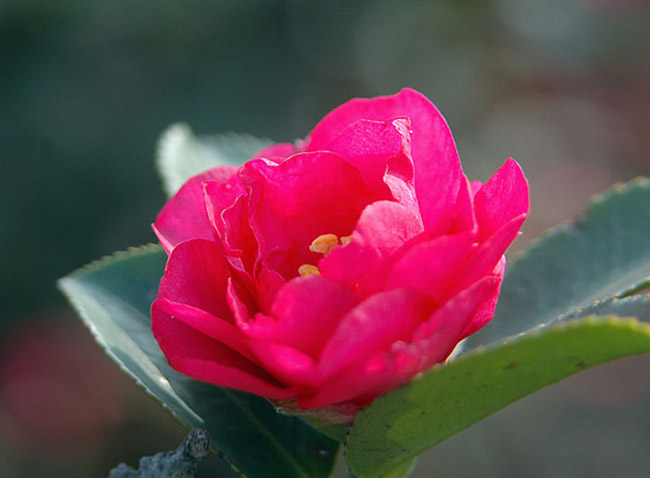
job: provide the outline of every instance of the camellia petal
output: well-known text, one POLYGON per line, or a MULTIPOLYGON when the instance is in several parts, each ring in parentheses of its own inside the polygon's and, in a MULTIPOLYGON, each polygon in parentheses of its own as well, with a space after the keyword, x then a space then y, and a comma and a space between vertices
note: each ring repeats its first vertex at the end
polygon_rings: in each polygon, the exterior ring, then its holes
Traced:
POLYGON ((469 260, 475 248, 471 231, 457 234, 438 237, 434 239, 421 242, 413 246, 400 257, 391 270, 385 285, 387 289, 402 287, 409 287, 429 295, 438 303, 443 303, 449 296, 453 289, 455 282, 469 260))
POLYGON ((245 338, 237 328, 229 322, 214 316, 203 310, 186 304, 175 303, 167 299, 157 299, 152 305, 152 315, 157 321, 168 320, 177 320, 194 329, 198 332, 204 335, 220 342, 234 350, 247 358, 252 359, 251 354, 246 345, 245 338))
POLYGON ((152 317, 152 331, 162 350, 173 368, 196 379, 215 384, 265 396, 272 399, 283 400, 296 395, 295 391, 283 386, 275 379, 253 362, 244 357, 225 345, 199 332, 173 317, 157 314, 152 317))
POLYGON ((232 202, 243 190, 236 176, 237 168, 233 166, 219 166, 191 178, 180 189, 167 203, 160 213, 152 226, 166 252, 169 253, 178 243, 191 239, 212 239, 212 230, 205 210, 203 184, 208 181, 213 181, 223 186, 221 202, 225 203, 232 202))
POLYGON ((515 217, 528 213, 529 207, 528 184, 519 165, 510 158, 477 192, 474 198, 476 215, 480 230, 479 240, 485 240, 503 225, 515 217))
POLYGON ((337 329, 329 339, 319 358, 319 369, 326 375, 333 375, 348 365, 376 351, 390 351, 391 345, 396 342, 409 340, 415 327, 430 315, 435 303, 427 296, 412 289, 401 288, 374 294, 341 318, 337 329))
POLYGON ((225 299, 227 283, 230 273, 217 244, 211 241, 200 239, 183 242, 174 248, 167 263, 164 276, 161 281, 159 292, 159 297, 168 299, 174 302, 183 303, 204 310, 213 315, 231 321, 232 315, 225 299))
POLYGON ((265 159, 276 163, 280 163, 290 156, 297 153, 298 151, 294 144, 288 143, 278 143, 264 148, 255 154, 252 158, 261 159, 265 159))
POLYGON ((408 170, 409 177, 403 179, 413 181, 413 165, 411 157, 410 135, 409 131, 410 121, 405 118, 385 122, 381 121, 359 120, 352 124, 342 131, 324 148, 339 155, 360 171, 366 184, 380 196, 387 196, 391 192, 384 179, 387 172, 387 163, 389 162, 393 165, 398 162, 404 165, 400 168, 393 166, 393 168, 403 171, 408 170))
POLYGON ((427 229, 437 233, 446 231, 453 219, 454 205, 463 178, 460 161, 451 132, 446 121, 434 105, 422 94, 407 88, 396 95, 367 99, 358 98, 350 101, 330 112, 312 131, 306 151, 324 149, 341 129, 361 119, 383 121, 400 116, 409 118, 411 123, 411 134, 412 154, 415 165, 416 175, 415 186, 423 220, 427 229))
POLYGON ((249 322, 243 330, 251 338, 290 345, 317 359, 323 346, 333 332, 343 315, 359 301, 358 297, 349 289, 338 283, 317 275, 294 278, 285 284, 278 292, 270 312, 270 316, 259 316, 249 322))

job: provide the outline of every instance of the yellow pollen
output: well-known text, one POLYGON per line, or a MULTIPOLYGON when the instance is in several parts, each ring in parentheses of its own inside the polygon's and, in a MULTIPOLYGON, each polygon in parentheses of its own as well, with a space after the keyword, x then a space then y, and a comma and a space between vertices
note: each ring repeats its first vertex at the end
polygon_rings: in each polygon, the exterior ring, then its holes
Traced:
POLYGON ((319 268, 314 265, 308 264, 304 264, 299 267, 298 271, 301 276, 316 275, 320 275, 320 273, 319 268))
POLYGON ((351 236, 342 236, 340 239, 341 244, 344 246, 350 243, 351 241, 351 236))
POLYGON ((309 247, 310 252, 320 253, 327 256, 332 249, 338 245, 338 238, 336 235, 329 233, 331 234, 324 234, 319 236, 313 241, 309 247))

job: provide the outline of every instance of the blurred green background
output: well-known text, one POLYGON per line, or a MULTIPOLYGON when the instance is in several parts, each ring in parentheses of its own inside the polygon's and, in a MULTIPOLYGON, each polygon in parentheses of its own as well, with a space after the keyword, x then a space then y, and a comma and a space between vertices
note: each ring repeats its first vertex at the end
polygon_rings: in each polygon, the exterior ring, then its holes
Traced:
MULTIPOLYGON (((414 1, 130 0, 94 1, 0 0, 0 248, 2 255, 0 298, 0 477, 102 477, 121 460, 135 465, 140 456, 176 447, 185 431, 104 357, 54 287, 55 279, 90 261, 116 250, 155 240, 149 226, 165 200, 152 165, 157 137, 171 123, 184 120, 198 133, 245 132, 283 142, 304 136, 327 111, 352 97, 394 93, 406 85, 420 90, 436 103, 451 124, 469 178, 486 180, 509 155, 518 159, 531 182, 532 214, 515 248, 521 247, 549 226, 582 212, 587 198, 615 182, 650 173, 650 3, 645 0, 568 0, 414 1)), ((646 477, 650 458, 650 358, 642 357, 600 367, 536 394, 447 441, 423 456, 415 477, 646 477)), ((231 476, 215 455, 205 462, 201 476, 231 476)))

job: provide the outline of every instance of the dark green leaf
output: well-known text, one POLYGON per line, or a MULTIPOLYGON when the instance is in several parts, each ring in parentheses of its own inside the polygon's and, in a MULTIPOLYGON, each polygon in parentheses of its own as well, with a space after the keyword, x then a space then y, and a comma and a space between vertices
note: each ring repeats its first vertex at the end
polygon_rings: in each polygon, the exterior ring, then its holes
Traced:
POLYGON ((443 365, 437 366, 411 383, 375 400, 372 404, 358 414, 347 438, 346 457, 351 470, 357 478, 378 478, 391 476, 389 472, 405 461, 513 402, 545 386, 592 366, 626 356, 650 352, 650 325, 631 319, 621 319, 611 316, 606 318, 588 318, 559 323, 483 349, 477 349, 443 365))
POLYGON ((640 178, 625 184, 616 186, 607 192, 593 199, 588 206, 586 215, 574 222, 553 229, 518 256, 507 268, 495 316, 488 326, 467 340, 466 348, 493 342, 507 336, 514 335, 591 305, 598 300, 637 292, 650 284, 650 179, 640 178))
POLYGON ((208 429, 213 447, 224 453, 236 468, 250 478, 308 478, 329 476, 336 454, 337 444, 297 418, 284 416, 277 413, 266 400, 252 395, 221 388, 191 379, 172 370, 167 363, 150 331, 150 306, 156 295, 159 281, 163 274, 166 256, 158 246, 148 246, 122 253, 90 265, 60 280, 60 287, 80 314, 98 342, 126 373, 130 375, 151 395, 188 427, 208 429))
POLYGON ((257 138, 253 136, 233 133, 197 137, 186 124, 176 124, 171 126, 164 132, 159 141, 156 162, 157 169, 162 180, 165 192, 171 197, 186 180, 193 176, 216 166, 227 164, 234 165, 241 165, 261 149, 273 143, 269 140, 257 138))

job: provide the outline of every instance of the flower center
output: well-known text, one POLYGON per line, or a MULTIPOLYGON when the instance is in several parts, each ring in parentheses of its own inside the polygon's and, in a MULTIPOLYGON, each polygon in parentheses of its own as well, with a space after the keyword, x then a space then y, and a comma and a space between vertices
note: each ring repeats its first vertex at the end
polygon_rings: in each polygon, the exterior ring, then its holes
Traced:
MULTIPOLYGON (((308 249, 312 252, 323 254, 323 256, 327 256, 339 244, 344 246, 349 243, 351 239, 350 236, 343 236, 339 239, 335 234, 328 233, 319 236, 313 240, 308 249)), ((304 264, 299 267, 298 271, 301 276, 314 275, 319 275, 320 272, 317 266, 310 264, 304 264)))

